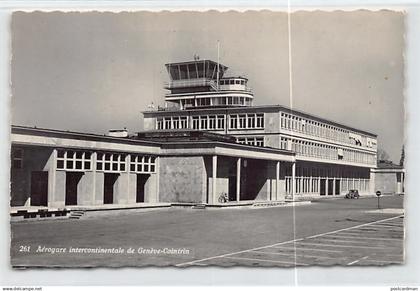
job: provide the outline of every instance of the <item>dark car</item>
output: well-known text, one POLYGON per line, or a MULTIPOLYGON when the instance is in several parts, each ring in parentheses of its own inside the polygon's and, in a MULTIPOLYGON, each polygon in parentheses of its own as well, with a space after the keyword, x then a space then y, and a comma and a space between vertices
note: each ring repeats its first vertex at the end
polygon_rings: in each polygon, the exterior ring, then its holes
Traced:
POLYGON ((349 190, 349 191, 345 196, 345 198, 350 199, 358 199, 360 197, 359 193, 357 189, 351 189, 353 190, 349 190))

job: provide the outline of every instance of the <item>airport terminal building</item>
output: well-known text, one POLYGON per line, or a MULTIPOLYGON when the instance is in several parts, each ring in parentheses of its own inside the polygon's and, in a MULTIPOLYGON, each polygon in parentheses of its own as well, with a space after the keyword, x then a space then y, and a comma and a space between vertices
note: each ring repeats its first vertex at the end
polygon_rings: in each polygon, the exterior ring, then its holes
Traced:
POLYGON ((254 94, 248 86, 248 79, 240 76, 227 77, 227 66, 208 60, 196 60, 188 62, 166 64, 170 82, 164 85, 168 90, 165 106, 156 108, 151 106, 144 113, 144 131, 131 135, 124 131, 112 131, 107 135, 92 134, 18 126, 11 126, 11 206, 16 208, 23 207, 72 208, 98 208, 156 206, 179 204, 215 206, 226 203, 236 204, 292 201, 309 197, 333 197, 344 194, 351 189, 358 189, 361 194, 374 193, 375 181, 372 169, 376 168, 377 135, 371 133, 280 105, 253 106, 254 94), (227 197, 229 202, 219 200, 222 196, 227 197))

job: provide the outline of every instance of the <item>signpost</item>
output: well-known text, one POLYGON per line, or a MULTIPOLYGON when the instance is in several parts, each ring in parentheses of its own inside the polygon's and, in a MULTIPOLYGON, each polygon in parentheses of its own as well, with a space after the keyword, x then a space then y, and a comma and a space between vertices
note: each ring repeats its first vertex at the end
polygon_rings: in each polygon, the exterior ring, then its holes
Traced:
POLYGON ((380 208, 380 200, 381 192, 380 191, 376 191, 376 195, 378 199, 378 203, 377 206, 379 210, 380 208))

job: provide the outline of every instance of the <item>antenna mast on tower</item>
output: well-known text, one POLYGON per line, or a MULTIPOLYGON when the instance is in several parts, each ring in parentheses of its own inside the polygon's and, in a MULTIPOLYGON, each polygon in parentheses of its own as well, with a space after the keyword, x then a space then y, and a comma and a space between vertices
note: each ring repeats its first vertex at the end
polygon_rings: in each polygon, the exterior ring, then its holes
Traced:
POLYGON ((220 67, 220 42, 218 39, 217 44, 217 88, 218 92, 220 88, 219 82, 220 72, 219 65, 220 67))

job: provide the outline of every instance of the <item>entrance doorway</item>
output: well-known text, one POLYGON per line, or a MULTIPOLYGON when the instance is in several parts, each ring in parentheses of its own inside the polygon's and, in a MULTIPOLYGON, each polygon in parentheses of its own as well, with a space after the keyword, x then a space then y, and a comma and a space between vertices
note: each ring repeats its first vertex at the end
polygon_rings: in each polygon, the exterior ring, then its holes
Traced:
POLYGON ((80 172, 66 172, 66 182, 65 201, 65 205, 77 205, 77 203, 78 185, 84 173, 80 172))
POLYGON ((113 173, 105 173, 104 176, 104 204, 113 204, 114 202, 114 190, 116 182, 118 179, 119 174, 113 173))
POLYGON ((150 174, 137 174, 136 196, 136 203, 141 203, 145 202, 145 187, 148 180, 150 176, 150 174))
POLYGON ((341 192, 340 187, 341 184, 339 179, 338 179, 336 180, 335 181, 335 195, 339 195, 340 193, 341 192))
POLYGON ((325 194, 326 196, 326 179, 320 179, 320 195, 324 196, 325 194))
POLYGON ((46 171, 35 171, 31 173, 31 191, 30 195, 31 199, 31 206, 48 206, 48 172, 46 171))
POLYGON ((334 180, 330 179, 328 179, 328 195, 333 195, 333 190, 334 180))
POLYGON ((228 195, 229 201, 235 201, 236 199, 237 184, 236 183, 236 176, 229 176, 228 184, 229 182, 228 189, 228 195))

